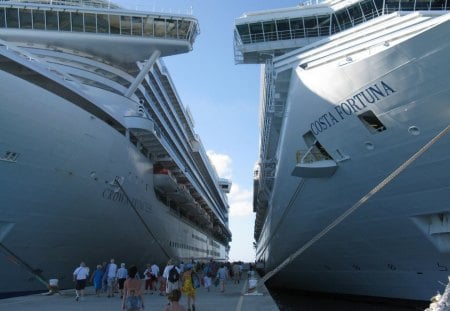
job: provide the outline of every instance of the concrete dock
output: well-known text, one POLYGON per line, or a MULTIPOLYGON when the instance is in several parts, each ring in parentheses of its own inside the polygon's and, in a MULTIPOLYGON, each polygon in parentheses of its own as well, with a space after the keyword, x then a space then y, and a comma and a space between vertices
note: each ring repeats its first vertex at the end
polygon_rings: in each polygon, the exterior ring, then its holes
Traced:
MULTIPOLYGON (((225 292, 221 293, 219 287, 212 286, 209 292, 203 287, 197 289, 196 300, 196 311, 275 311, 279 309, 265 286, 258 285, 256 292, 248 293, 248 286, 249 282, 246 278, 242 278, 239 284, 233 284, 233 280, 228 280, 225 288, 225 292)), ((42 311, 51 310, 63 310, 67 311, 74 310, 91 311, 121 310, 122 302, 117 293, 114 297, 108 298, 103 293, 101 297, 95 296, 93 287, 87 287, 84 301, 75 301, 75 290, 64 290, 52 295, 46 295, 40 294, 4 299, 0 299, 0 310, 16 310, 25 311, 38 310, 42 311)), ((144 296, 145 310, 163 310, 168 301, 165 296, 145 294, 144 296)), ((184 295, 179 302, 187 308, 187 300, 184 295)))

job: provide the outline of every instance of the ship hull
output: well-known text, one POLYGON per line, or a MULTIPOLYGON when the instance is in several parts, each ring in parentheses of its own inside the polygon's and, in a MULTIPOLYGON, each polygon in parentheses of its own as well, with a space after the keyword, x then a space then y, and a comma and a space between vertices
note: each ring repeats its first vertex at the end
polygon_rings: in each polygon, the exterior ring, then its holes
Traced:
MULTIPOLYGON (((224 246, 216 243, 211 235, 181 218, 157 198, 154 190, 152 169, 153 165, 127 137, 109 125, 68 100, 19 77, 0 71, 2 102, 0 106, 0 152, 3 157, 0 163, 1 205, 0 232, 2 277, 4 281, 0 283, 0 294, 7 295, 45 290, 49 279, 58 278, 61 289, 72 287, 72 273, 82 260, 94 271, 96 265, 113 258, 119 263, 134 264, 143 269, 147 263, 165 264, 169 258, 226 258, 224 246)), ((97 104, 101 106, 101 99, 123 106, 134 104, 127 98, 92 88, 85 87, 91 98, 99 98, 97 104)))
MULTIPOLYGON (((268 214, 258 242, 257 259, 265 263, 265 272, 270 272, 280 266, 290 255, 294 255, 288 263, 269 280, 273 286, 346 294, 419 300, 428 300, 448 282, 450 253, 448 235, 448 208, 450 181, 448 177, 450 138, 447 133, 438 136, 450 123, 450 85, 448 65, 450 26, 448 21, 369 56, 343 65, 331 63, 304 70, 297 66, 293 71, 286 106, 286 117, 280 138, 279 158, 268 214), (315 178, 301 178, 291 175, 295 166, 296 150, 308 148, 302 140, 302 134, 312 131, 321 144, 339 165, 332 176, 315 178), (357 115, 371 109, 387 129, 374 134, 370 132, 357 115), (357 100, 354 95, 377 85, 387 92, 372 103, 357 100), (435 142, 416 159, 412 156, 435 137, 435 142), (387 177, 409 160, 411 164, 391 178, 387 177), (351 208, 356 209, 339 221, 332 223, 351 208), (347 115, 344 110, 347 104, 350 108, 347 115)), ((297 58, 302 62, 301 53, 297 58)))

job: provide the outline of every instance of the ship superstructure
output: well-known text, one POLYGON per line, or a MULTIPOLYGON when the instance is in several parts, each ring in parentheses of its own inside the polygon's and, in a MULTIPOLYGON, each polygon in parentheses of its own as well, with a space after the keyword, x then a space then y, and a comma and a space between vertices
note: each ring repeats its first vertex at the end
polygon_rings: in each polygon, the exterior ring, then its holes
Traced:
POLYGON ((0 182, 2 186, 0 202, 0 249, 4 256, 0 256, 4 282, 0 282, 0 293, 7 294, 44 290, 50 278, 60 279, 61 287, 71 286, 71 273, 80 261, 85 261, 90 267, 114 257, 119 261, 144 267, 147 262, 165 264, 169 258, 185 260, 227 259, 231 234, 228 228, 228 204, 226 195, 231 184, 228 180, 220 179, 208 158, 201 140, 195 132, 191 115, 181 102, 165 65, 161 58, 191 51, 199 29, 197 20, 190 15, 129 11, 107 1, 0 1, 0 182))
POLYGON ((257 243, 257 260, 267 273, 270 285, 315 291, 418 300, 427 300, 447 283, 450 255, 449 207, 450 181, 447 173, 450 162, 448 128, 450 123, 449 54, 450 18, 448 2, 436 1, 326 1, 301 4, 297 7, 248 13, 235 20, 235 60, 237 64, 262 63, 260 122, 260 157, 255 168, 254 185, 255 239, 257 243))

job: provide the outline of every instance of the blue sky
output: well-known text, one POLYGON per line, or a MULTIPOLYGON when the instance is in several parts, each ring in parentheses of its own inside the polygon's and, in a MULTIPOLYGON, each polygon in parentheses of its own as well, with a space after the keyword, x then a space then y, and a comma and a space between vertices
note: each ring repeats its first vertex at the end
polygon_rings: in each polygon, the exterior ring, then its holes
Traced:
POLYGON ((195 131, 200 137, 213 162, 220 177, 232 179, 233 185, 229 195, 230 213, 229 222, 233 236, 231 244, 230 260, 254 261, 253 236, 254 213, 252 212, 253 170, 258 157, 259 141, 259 87, 260 65, 234 65, 233 36, 234 19, 246 12, 296 6, 300 1, 288 0, 233 0, 227 1, 205 0, 119 0, 114 2, 130 9, 188 14, 192 10, 193 15, 198 19, 201 33, 197 38, 193 49, 190 53, 168 57, 164 59, 182 102, 190 110, 195 122, 195 131))

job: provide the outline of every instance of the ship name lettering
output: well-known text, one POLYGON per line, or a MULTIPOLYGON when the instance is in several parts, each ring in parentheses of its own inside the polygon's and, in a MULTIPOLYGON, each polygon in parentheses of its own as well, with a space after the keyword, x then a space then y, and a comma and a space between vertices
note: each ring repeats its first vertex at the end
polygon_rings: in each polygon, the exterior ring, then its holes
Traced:
POLYGON ((144 201, 140 200, 136 198, 130 198, 130 200, 127 199, 122 192, 112 191, 114 190, 109 189, 105 189, 102 194, 103 198, 111 201, 120 203, 127 206, 131 205, 135 207, 140 210, 144 210, 150 213, 152 212, 152 208, 150 204, 144 201))
POLYGON ((314 135, 318 135, 343 120, 350 116, 358 113, 369 106, 396 92, 393 88, 383 81, 368 87, 362 91, 357 93, 346 99, 334 107, 334 109, 322 115, 310 125, 311 130, 314 135))

